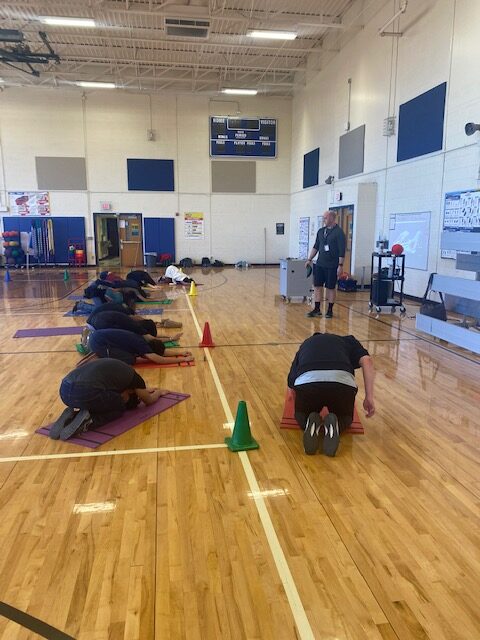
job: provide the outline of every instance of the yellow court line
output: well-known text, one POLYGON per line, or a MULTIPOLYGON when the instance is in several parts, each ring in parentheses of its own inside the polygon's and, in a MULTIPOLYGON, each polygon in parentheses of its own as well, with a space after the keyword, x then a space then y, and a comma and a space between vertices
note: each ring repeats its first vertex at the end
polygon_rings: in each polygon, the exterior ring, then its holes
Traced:
POLYGON ((98 451, 58 454, 42 454, 26 456, 8 457, 0 458, 0 463, 61 459, 110 456, 155 453, 176 452, 196 450, 215 449, 226 448, 225 443, 219 444, 189 445, 179 446, 161 447, 149 448, 120 450, 104 451, 98 451))
MULTIPOLYGON (((261 493, 252 465, 246 452, 240 452, 239 455, 250 490, 255 497, 254 501, 280 578, 282 582, 298 631, 300 640, 316 640, 314 635, 284 553, 280 543, 264 499, 261 493)), ((205 347, 205 353, 225 414, 228 423, 234 424, 234 418, 230 408, 209 349, 205 347)), ((200 339, 202 338, 202 331, 190 300, 187 293, 185 293, 187 302, 200 339)))

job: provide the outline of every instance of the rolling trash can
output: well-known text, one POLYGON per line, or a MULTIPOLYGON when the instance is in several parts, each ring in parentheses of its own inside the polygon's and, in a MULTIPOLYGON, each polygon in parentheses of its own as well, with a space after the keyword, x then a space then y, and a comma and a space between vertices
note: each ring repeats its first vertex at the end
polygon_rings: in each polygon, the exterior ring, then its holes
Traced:
POLYGON ((148 253, 144 253, 145 260, 145 266, 148 268, 153 268, 156 266, 157 258, 157 254, 152 252, 148 253))

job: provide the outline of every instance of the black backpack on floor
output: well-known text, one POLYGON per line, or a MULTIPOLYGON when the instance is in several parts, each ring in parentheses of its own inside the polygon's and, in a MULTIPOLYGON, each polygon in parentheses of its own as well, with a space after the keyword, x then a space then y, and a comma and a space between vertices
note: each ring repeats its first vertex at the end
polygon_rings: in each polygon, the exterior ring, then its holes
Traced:
POLYGON ((179 266, 183 268, 189 268, 193 267, 193 262, 191 258, 184 258, 179 262, 179 266))
POLYGON ((211 262, 209 258, 207 257, 203 257, 201 261, 201 266, 203 267, 207 267, 211 266, 211 262))

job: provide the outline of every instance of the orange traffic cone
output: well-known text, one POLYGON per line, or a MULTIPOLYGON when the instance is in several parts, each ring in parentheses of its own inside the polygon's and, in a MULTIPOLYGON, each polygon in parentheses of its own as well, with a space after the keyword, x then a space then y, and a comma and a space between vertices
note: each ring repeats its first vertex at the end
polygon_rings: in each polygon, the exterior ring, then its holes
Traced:
POLYGON ((285 402, 283 414, 281 421, 281 425, 286 428, 298 428, 299 426, 296 420, 294 415, 295 397, 295 392, 293 389, 287 388, 285 399, 285 402))
POLYGON ((208 322, 205 322, 202 340, 199 344, 200 347, 215 347, 215 345, 212 338, 210 329, 209 324, 208 322))

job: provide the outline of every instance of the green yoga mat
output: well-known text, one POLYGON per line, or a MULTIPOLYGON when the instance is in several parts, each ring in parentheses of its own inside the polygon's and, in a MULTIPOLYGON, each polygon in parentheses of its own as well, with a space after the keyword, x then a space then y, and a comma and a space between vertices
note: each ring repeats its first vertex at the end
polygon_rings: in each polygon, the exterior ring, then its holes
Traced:
POLYGON ((169 342, 164 342, 164 346, 167 348, 179 347, 180 346, 178 342, 174 341, 167 341, 169 342))
POLYGON ((152 305, 163 304, 161 305, 171 304, 173 301, 173 299, 165 299, 163 300, 147 300, 137 301, 137 304, 144 305, 152 305))

